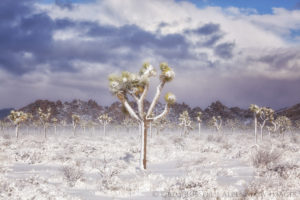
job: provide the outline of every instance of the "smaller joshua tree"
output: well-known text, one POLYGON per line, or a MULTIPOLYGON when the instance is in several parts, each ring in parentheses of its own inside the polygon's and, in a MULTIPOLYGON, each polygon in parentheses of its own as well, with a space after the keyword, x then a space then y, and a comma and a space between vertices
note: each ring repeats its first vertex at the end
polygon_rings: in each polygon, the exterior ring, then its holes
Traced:
POLYGON ((185 135, 187 134, 193 129, 191 125, 191 120, 189 114, 187 110, 184 111, 180 114, 179 119, 180 123, 179 126, 183 128, 182 134, 185 135))
POLYGON ((51 114, 51 110, 50 106, 47 110, 46 108, 46 111, 44 111, 40 108, 38 108, 38 116, 41 123, 43 127, 44 133, 44 138, 48 137, 47 136, 47 129, 49 125, 51 114))
POLYGON ((130 128, 136 125, 137 125, 136 121, 135 121, 131 118, 128 116, 126 116, 122 123, 123 126, 125 126, 127 133, 129 132, 130 128))
POLYGON ((97 118, 101 125, 103 125, 103 128, 104 136, 106 136, 106 127, 112 120, 112 118, 107 115, 109 114, 103 114, 101 115, 97 118))
POLYGON ((214 127, 217 132, 220 132, 222 125, 223 121, 222 123, 222 119, 221 116, 216 116, 218 117, 213 116, 208 123, 211 127, 214 127))
POLYGON ((233 134, 234 131, 236 127, 237 128, 239 124, 239 121, 236 119, 229 119, 229 121, 228 119, 226 123, 227 125, 231 130, 233 134))
POLYGON ((54 127, 54 132, 56 136, 57 133, 57 129, 58 119, 54 117, 51 119, 51 121, 54 127))
POLYGON ((0 129, 2 133, 3 135, 4 133, 4 128, 6 125, 5 121, 4 120, 0 120, 0 129))
POLYGON ((284 116, 281 116, 277 117, 274 124, 275 126, 275 131, 278 130, 279 130, 280 134, 284 137, 284 132, 285 132, 290 129, 291 125, 292 127, 292 123, 291 121, 288 117, 284 116))
POLYGON ((15 126, 15 131, 16 137, 18 140, 19 136, 19 128, 20 124, 26 121, 28 117, 27 113, 20 111, 15 111, 13 109, 8 117, 13 123, 15 126))
POLYGON ((156 130, 156 134, 159 135, 160 132, 164 131, 166 127, 170 124, 170 121, 165 118, 167 117, 165 117, 161 118, 161 119, 154 122, 153 125, 154 126, 156 130))
POLYGON ((80 123, 80 117, 78 115, 74 114, 72 114, 72 119, 73 133, 74 138, 76 134, 77 127, 80 123))
POLYGON ((88 121, 84 120, 81 121, 81 126, 83 130, 83 134, 86 135, 86 128, 88 124, 88 121))
POLYGON ((261 139, 262 141, 263 139, 263 129, 267 121, 268 122, 272 122, 274 118, 274 110, 270 108, 262 107, 259 110, 258 119, 258 123, 260 127, 261 139))
POLYGON ((300 129, 300 119, 299 119, 295 121, 295 125, 297 129, 300 129))
POLYGON ((201 116, 202 118, 202 112, 198 112, 197 115, 196 119, 197 119, 198 124, 198 128, 199 134, 200 136, 201 130, 201 125, 202 121, 201 116))

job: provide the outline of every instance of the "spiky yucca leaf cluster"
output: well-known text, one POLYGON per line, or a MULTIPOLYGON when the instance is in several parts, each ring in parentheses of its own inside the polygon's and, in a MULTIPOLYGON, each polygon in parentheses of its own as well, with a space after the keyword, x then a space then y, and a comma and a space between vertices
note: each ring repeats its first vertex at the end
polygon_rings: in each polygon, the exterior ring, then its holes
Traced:
MULTIPOLYGON (((122 101, 127 99, 127 95, 129 94, 134 95, 138 97, 142 94, 145 89, 146 85, 148 85, 151 77, 152 77, 156 76, 157 72, 156 71, 152 65, 148 63, 144 63, 138 74, 134 73, 131 73, 126 71, 121 73, 121 75, 114 75, 114 74, 109 76, 109 87, 111 92, 115 95, 122 101)), ((167 63, 161 63, 160 65, 161 73, 160 78, 163 83, 168 82, 174 79, 175 75, 174 70, 170 67, 169 67, 167 63)), ((169 98, 165 98, 168 104, 169 103, 174 103, 176 99, 174 95, 170 93, 168 97, 169 98)))
POLYGON ((149 78, 156 75, 156 72, 152 65, 145 63, 142 68, 138 74, 132 73, 126 71, 121 73, 121 75, 110 75, 109 78, 109 87, 112 93, 118 96, 119 98, 126 97, 127 93, 129 93, 137 95, 141 94, 144 90, 145 85, 149 82, 149 78))
POLYGON ((260 112, 260 107, 254 104, 251 104, 249 108, 251 112, 255 113, 257 116, 260 112))
POLYGON ((175 77, 175 73, 171 67, 169 67, 167 63, 161 63, 160 66, 161 72, 162 72, 160 76, 161 79, 166 82, 172 81, 175 77))
POLYGON ((58 123, 58 119, 54 117, 54 118, 51 119, 51 121, 53 124, 57 124, 58 123))
POLYGON ((197 114, 197 118, 196 118, 199 124, 200 123, 202 122, 201 116, 202 118, 202 112, 198 112, 197 114))
POLYGON ((15 111, 13 109, 8 117, 15 125, 19 125, 20 123, 25 122, 28 118, 28 114, 22 111, 15 111))
POLYGON ((167 94, 166 92, 165 98, 164 98, 167 103, 171 105, 175 103, 176 101, 176 97, 173 93, 169 92, 167 94))

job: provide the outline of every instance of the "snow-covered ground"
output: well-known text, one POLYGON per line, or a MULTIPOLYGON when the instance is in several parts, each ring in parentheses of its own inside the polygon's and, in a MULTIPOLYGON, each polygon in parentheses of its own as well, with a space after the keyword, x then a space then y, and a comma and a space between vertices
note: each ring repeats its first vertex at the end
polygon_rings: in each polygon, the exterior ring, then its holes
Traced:
POLYGON ((122 199, 275 199, 300 199, 300 137, 296 135, 289 135, 284 138, 275 136, 270 139, 266 134, 263 142, 259 141, 259 145, 254 145, 253 133, 227 133, 222 135, 217 133, 203 133, 199 136, 196 132, 185 136, 172 132, 165 132, 148 138, 148 169, 144 171, 139 170, 139 137, 135 130, 131 133, 110 131, 107 136, 90 134, 82 135, 79 131, 76 137, 71 137, 72 133, 61 135, 50 134, 45 140, 37 135, 21 135, 18 141, 11 135, 0 135, 0 199, 122 199), (269 162, 263 162, 269 158, 269 162))

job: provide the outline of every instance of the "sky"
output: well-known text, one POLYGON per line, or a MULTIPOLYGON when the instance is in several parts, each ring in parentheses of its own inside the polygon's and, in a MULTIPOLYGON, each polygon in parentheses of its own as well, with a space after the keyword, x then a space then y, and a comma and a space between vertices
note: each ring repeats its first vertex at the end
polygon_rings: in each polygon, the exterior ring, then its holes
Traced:
MULTIPOLYGON (((73 99, 93 99, 102 105, 108 105, 117 100, 108 90, 107 75, 123 71, 138 72, 144 62, 149 62, 158 69, 159 63, 166 62, 174 69, 176 75, 175 80, 165 86, 163 94, 170 91, 175 94, 179 103, 183 102, 203 108, 218 100, 230 107, 235 106, 246 108, 252 103, 277 109, 300 103, 300 0, 188 0, 125 0, 25 0, 0 0, 0 108, 14 107, 19 108, 38 99, 69 101, 73 99)), ((154 77, 148 98, 152 98, 158 79, 154 77)))

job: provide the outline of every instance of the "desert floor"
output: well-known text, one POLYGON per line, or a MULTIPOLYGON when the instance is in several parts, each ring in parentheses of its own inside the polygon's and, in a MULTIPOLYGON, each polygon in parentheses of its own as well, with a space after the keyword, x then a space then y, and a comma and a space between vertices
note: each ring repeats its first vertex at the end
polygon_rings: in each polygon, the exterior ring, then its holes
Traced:
POLYGON ((101 132, 97 135, 78 133, 76 137, 66 134, 52 135, 49 130, 48 138, 44 139, 36 134, 22 134, 18 140, 11 134, 0 135, 0 199, 125 199, 269 199, 300 199, 300 134, 288 134, 283 137, 274 134, 271 138, 266 134, 262 142, 259 136, 257 146, 254 141, 253 132, 217 133, 210 133, 203 131, 200 135, 196 132, 183 136, 178 133, 166 131, 158 135, 154 134, 148 137, 148 169, 144 171, 139 169, 139 159, 140 139, 136 131, 129 132, 109 131, 105 137, 101 132))

